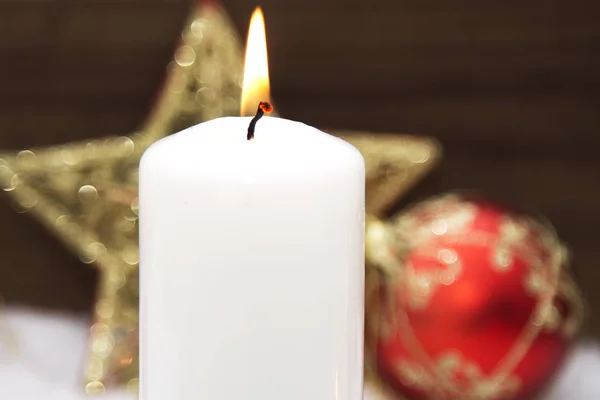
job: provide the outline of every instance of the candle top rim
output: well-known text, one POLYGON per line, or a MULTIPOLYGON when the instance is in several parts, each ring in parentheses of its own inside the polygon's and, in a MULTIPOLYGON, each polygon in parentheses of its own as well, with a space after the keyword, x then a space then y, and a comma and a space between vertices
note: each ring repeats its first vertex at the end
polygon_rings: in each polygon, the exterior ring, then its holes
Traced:
POLYGON ((152 174, 168 175, 172 179, 190 182, 200 179, 211 181, 247 183, 256 179, 260 181, 319 181, 333 177, 340 179, 356 174, 365 175, 364 159, 359 151, 350 143, 305 124, 286 119, 268 116, 260 120, 256 127, 256 138, 250 141, 246 139, 248 125, 252 117, 224 117, 201 123, 155 142, 143 153, 139 169, 152 174))
POLYGON ((154 151, 159 148, 187 149, 191 146, 196 154, 225 150, 230 152, 239 151, 256 151, 261 148, 268 148, 272 151, 306 151, 311 154, 316 154, 322 151, 339 152, 348 152, 358 156, 362 159, 360 152, 351 144, 344 140, 304 123, 278 117, 264 116, 257 122, 254 140, 248 141, 246 137, 248 125, 253 117, 236 117, 228 116, 205 121, 163 138, 152 144, 145 152, 154 151))

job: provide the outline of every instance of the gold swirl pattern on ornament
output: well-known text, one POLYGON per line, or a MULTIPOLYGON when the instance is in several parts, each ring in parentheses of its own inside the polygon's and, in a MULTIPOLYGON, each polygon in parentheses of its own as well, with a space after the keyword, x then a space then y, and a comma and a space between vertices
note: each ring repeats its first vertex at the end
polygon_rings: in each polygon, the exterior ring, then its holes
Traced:
MULTIPOLYGON (((534 340, 542 330, 558 332, 571 338, 581 326, 584 308, 581 296, 566 267, 567 251, 558 239, 552 227, 528 218, 508 218, 502 221, 498 237, 486 232, 466 233, 474 217, 476 209, 473 204, 465 203, 457 196, 451 195, 422 203, 415 208, 396 218, 394 225, 379 221, 367 221, 367 240, 374 248, 367 255, 371 264, 378 268, 377 279, 390 287, 408 287, 409 294, 398 303, 391 292, 382 303, 368 304, 368 319, 375 318, 375 323, 367 324, 368 334, 389 336, 394 332, 399 332, 405 347, 417 363, 401 362, 396 371, 403 384, 426 390, 436 398, 444 393, 453 393, 464 399, 490 399, 516 392, 519 388, 519 379, 511 373, 526 354, 534 340), (515 256, 521 258, 528 266, 528 273, 523 284, 528 293, 536 298, 537 302, 530 319, 512 346, 489 375, 485 376, 474 362, 466 360, 455 350, 434 361, 425 351, 412 329, 406 310, 423 307, 438 282, 439 274, 428 274, 424 277, 411 270, 411 266, 402 262, 406 255, 416 247, 440 236, 444 236, 444 245, 463 244, 491 247, 493 251, 492 267, 500 274, 511 266, 515 256), (569 315, 563 322, 553 302, 558 295, 562 296, 569 306, 569 315), (467 387, 461 387, 454 374, 457 370, 472 383, 467 387), (377 315, 385 308, 387 318, 377 315), (433 221, 431 225, 422 224, 422 219, 433 221), (540 246, 529 246, 534 239, 540 246), (369 230, 374 230, 373 237, 369 237, 369 230)), ((374 346, 366 351, 374 358, 374 346)), ((455 258, 448 252, 447 262, 455 258)))
POLYGON ((440 249, 434 256, 429 252, 424 253, 422 248, 419 254, 428 256, 434 260, 434 263, 443 265, 443 268, 425 268, 422 270, 416 270, 410 261, 405 264, 404 271, 404 277, 407 283, 404 287, 407 289, 408 307, 414 310, 422 309, 426 307, 430 298, 434 295, 437 287, 441 285, 449 286, 457 280, 463 268, 462 262, 455 251, 449 248, 440 249))
POLYGON ((396 372, 404 385, 439 396, 443 398, 444 391, 437 384, 439 377, 443 376, 444 381, 456 382, 461 381, 460 389, 452 391, 456 395, 460 395, 462 399, 492 399, 500 397, 510 397, 515 395, 521 387, 520 379, 513 375, 495 380, 487 379, 476 362, 466 360, 460 352, 454 350, 443 353, 435 360, 435 374, 428 374, 421 365, 405 360, 399 362, 396 368, 396 372))

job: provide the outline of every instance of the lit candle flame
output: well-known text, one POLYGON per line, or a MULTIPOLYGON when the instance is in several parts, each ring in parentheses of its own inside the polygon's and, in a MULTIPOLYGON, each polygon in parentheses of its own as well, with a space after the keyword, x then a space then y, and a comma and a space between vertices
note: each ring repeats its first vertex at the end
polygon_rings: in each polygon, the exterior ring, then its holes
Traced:
POLYGON ((256 112, 257 107, 260 102, 270 102, 270 91, 268 61, 264 18, 261 8, 257 6, 251 18, 247 41, 245 61, 240 114, 243 116, 253 116, 256 112))

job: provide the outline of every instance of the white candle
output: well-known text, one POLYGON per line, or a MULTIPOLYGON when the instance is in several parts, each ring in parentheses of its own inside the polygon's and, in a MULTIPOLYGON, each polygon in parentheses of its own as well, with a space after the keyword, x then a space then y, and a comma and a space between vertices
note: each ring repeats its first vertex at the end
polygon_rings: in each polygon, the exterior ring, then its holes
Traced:
POLYGON ((327 399, 358 400, 362 398, 363 273, 364 190, 365 176, 363 159, 357 150, 347 143, 303 124, 282 119, 265 117, 258 122, 255 141, 246 141, 246 131, 250 118, 230 117, 201 124, 158 142, 145 153, 140 168, 141 331, 142 400, 182 400, 195 399, 228 400, 306 400, 327 399))
POLYGON ((154 143, 143 156, 140 169, 141 385, 141 400, 362 400, 363 350, 364 212, 365 164, 359 152, 346 142, 301 123, 265 116, 256 125, 255 140, 245 140, 250 117, 227 117, 200 124, 154 143))

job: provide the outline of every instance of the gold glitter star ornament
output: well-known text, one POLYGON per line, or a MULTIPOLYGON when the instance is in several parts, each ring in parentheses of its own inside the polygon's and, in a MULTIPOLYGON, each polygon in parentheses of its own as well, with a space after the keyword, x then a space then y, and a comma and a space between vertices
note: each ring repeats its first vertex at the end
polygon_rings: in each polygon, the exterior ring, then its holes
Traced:
POLYGON ((94 263, 101 272, 90 343, 91 356, 85 372, 88 392, 103 392, 105 384, 128 383, 135 387, 137 374, 138 275, 137 216, 137 175, 139 160, 144 150, 154 141, 194 124, 217 117, 238 114, 241 73, 241 50, 237 36, 225 13, 216 7, 200 7, 195 9, 182 35, 182 39, 169 66, 165 86, 152 113, 139 131, 128 136, 114 137, 41 149, 25 150, 15 154, 0 155, 0 186, 12 199, 17 212, 28 212, 59 238, 87 264, 94 263))
MULTIPOLYGON (((138 362, 138 224, 137 177, 139 160, 145 149, 156 140, 200 122, 223 116, 239 114, 242 73, 242 52, 240 41, 224 11, 216 6, 195 7, 169 66, 165 84, 154 109, 138 132, 126 136, 101 139, 41 149, 25 150, 15 154, 0 155, 0 186, 12 199, 18 212, 28 212, 60 239, 87 264, 94 264, 100 270, 100 279, 90 338, 90 354, 84 373, 89 393, 103 392, 108 385, 127 385, 133 390, 137 390, 138 362)), ((439 157, 439 147, 435 141, 411 136, 344 131, 331 133, 347 140, 356 146, 365 158, 367 174, 367 192, 366 209, 376 223, 403 193, 427 173, 439 157)))

